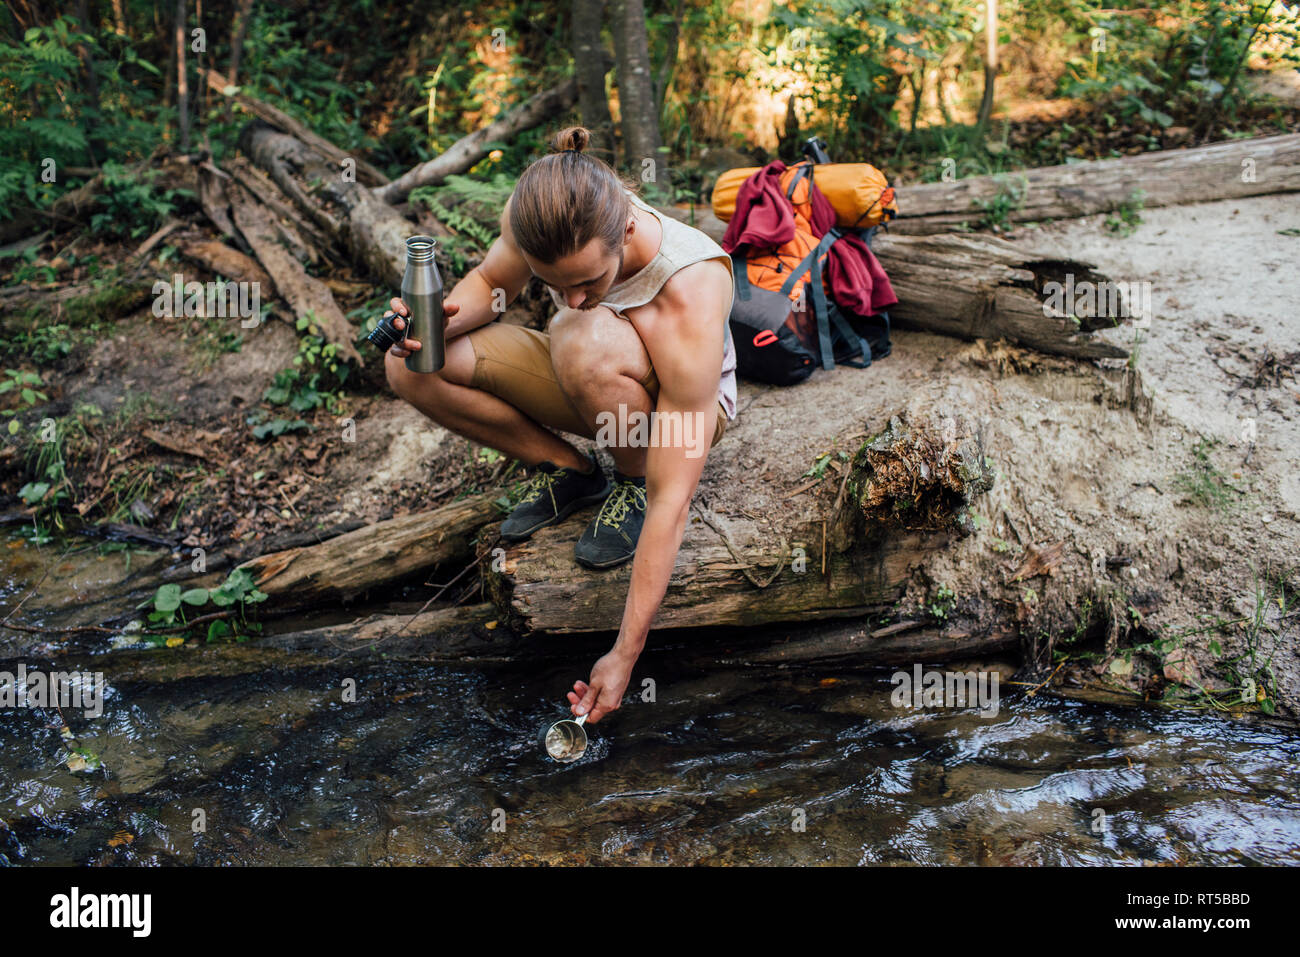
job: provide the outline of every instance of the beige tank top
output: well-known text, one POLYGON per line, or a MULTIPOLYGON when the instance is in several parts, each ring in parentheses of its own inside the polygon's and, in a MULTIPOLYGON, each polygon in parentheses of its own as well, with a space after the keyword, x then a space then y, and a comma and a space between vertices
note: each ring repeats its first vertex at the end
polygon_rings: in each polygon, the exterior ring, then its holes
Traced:
MULTIPOLYGON (((629 190, 632 202, 655 217, 660 223, 662 234, 660 249, 648 264, 623 282, 612 286, 600 302, 626 320, 625 310, 646 304, 656 296, 670 277, 683 268, 699 261, 717 259, 725 264, 733 278, 732 297, 734 302, 734 276, 731 258, 705 233, 671 217, 662 215, 629 190)), ((728 324, 725 320, 725 347, 717 396, 730 420, 736 418, 737 397, 736 376, 736 355, 728 324)), ((560 309, 567 305, 556 291, 547 287, 553 300, 560 309)), ((731 305, 730 300, 727 312, 729 317, 731 305)))

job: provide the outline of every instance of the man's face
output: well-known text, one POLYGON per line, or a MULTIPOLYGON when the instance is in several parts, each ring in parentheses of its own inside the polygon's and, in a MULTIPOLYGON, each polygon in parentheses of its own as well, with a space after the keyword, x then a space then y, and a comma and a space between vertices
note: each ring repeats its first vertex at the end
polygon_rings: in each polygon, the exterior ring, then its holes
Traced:
POLYGON ((534 274, 559 294, 570 308, 588 310, 596 307, 602 298, 614 284, 622 269, 624 258, 624 247, 620 247, 617 255, 609 254, 600 239, 594 239, 582 249, 553 263, 545 264, 525 254, 524 258, 534 274))

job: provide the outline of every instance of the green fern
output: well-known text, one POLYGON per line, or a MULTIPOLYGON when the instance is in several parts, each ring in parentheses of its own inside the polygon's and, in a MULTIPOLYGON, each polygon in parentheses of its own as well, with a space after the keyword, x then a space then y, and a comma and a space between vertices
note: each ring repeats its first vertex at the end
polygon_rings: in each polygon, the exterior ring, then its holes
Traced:
POLYGON ((496 236, 496 220, 514 188, 515 178, 502 173, 497 173, 486 181, 462 175, 450 175, 441 185, 420 187, 410 193, 411 202, 423 202, 437 218, 455 232, 473 240, 482 248, 490 247, 496 236))

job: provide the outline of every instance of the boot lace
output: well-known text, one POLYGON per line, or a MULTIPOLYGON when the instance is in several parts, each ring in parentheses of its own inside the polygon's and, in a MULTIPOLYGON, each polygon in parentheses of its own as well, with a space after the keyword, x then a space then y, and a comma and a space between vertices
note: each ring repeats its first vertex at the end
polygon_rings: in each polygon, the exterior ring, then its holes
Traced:
POLYGON ((520 505, 532 504, 537 501, 546 493, 549 497, 553 508, 558 512, 558 506, 555 500, 554 488, 560 477, 558 472, 537 471, 530 479, 519 501, 520 505))
POLYGON ((647 507, 646 490, 630 480, 618 483, 602 505, 596 520, 597 525, 602 525, 615 529, 619 528, 633 505, 643 510, 647 507))

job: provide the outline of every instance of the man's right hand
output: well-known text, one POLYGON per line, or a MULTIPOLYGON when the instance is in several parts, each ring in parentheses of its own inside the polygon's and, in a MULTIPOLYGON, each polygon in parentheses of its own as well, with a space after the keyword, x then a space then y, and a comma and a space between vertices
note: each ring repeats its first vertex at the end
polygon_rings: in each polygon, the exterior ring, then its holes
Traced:
MULTIPOLYGON (((399 331, 406 329, 406 319, 410 314, 408 307, 400 298, 392 298, 390 302, 390 310, 385 314, 385 318, 391 315, 396 315, 393 324, 399 331)), ((421 349, 421 343, 417 340, 404 337, 402 341, 391 347, 389 351, 394 355, 400 358, 404 358, 421 349)), ((455 315, 459 310, 458 305, 444 301, 443 308, 444 316, 448 318, 455 315)))

